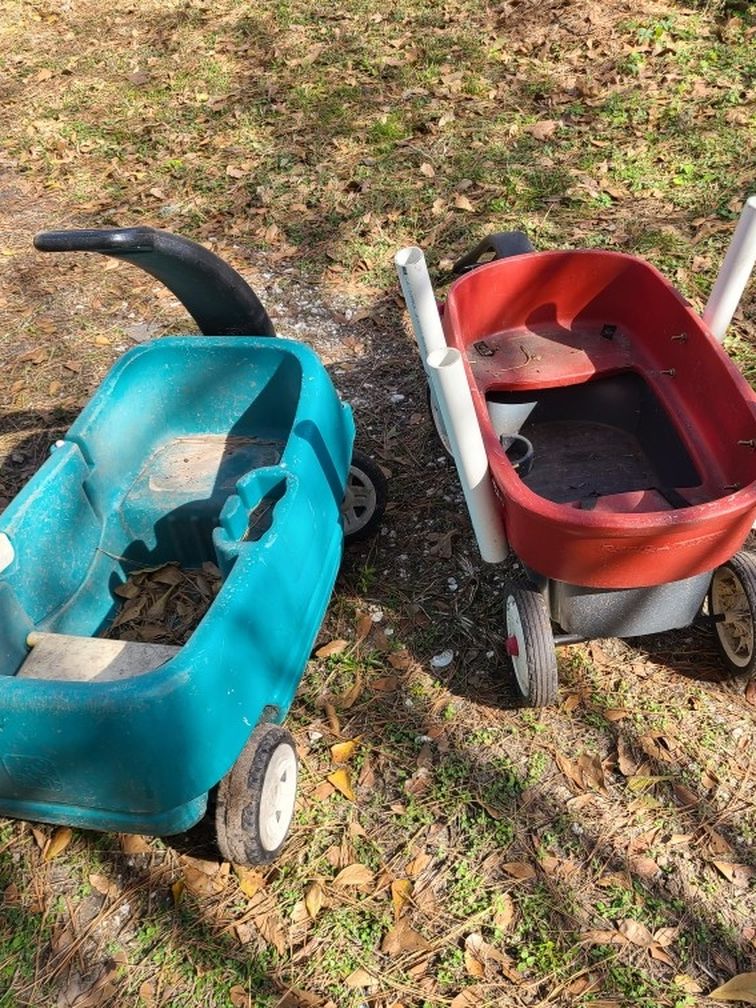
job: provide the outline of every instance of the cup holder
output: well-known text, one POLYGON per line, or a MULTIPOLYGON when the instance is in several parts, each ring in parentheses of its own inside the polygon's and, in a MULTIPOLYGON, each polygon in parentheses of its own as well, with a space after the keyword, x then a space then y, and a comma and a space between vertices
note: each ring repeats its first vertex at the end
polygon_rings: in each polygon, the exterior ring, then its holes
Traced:
POLYGON ((526 438, 519 434, 509 435, 503 433, 500 437, 500 443, 512 466, 521 478, 526 477, 531 471, 534 459, 534 451, 532 443, 526 438))

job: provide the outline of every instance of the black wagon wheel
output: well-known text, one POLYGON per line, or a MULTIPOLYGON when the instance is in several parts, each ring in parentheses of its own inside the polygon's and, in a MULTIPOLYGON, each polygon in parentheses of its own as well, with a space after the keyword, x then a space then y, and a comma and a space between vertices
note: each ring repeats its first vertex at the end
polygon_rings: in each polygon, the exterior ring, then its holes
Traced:
POLYGON ((558 688, 558 675, 556 651, 549 614, 543 595, 532 586, 511 584, 506 592, 505 603, 506 648, 511 659, 519 691, 528 706, 541 707, 553 704, 556 700, 558 688))
POLYGON ((377 531, 384 515, 387 499, 387 480, 379 465, 369 456, 358 450, 354 450, 351 461, 342 509, 345 539, 347 543, 362 541, 372 537, 377 531))
POLYGON ((236 762, 220 783, 216 803, 216 837, 219 850, 224 859, 237 864, 250 866, 268 864, 277 857, 288 833, 293 816, 297 792, 298 762, 294 740, 290 732, 278 725, 265 723, 255 728, 236 762))
POLYGON ((756 669, 756 637, 754 628, 756 623, 756 556, 744 549, 714 571, 708 597, 709 612, 715 619, 715 636, 723 660, 728 669, 735 674, 753 674, 756 669))

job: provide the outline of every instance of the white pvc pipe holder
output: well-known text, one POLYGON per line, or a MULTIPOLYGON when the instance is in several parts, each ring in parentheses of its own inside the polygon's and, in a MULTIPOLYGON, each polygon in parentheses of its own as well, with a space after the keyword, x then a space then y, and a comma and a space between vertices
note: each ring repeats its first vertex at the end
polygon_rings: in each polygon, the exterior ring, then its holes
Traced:
POLYGON ((15 557, 15 550, 8 536, 4 533, 0 532, 0 574, 13 564, 15 557))
POLYGON ((718 276, 710 295, 702 316, 704 322, 718 341, 722 341, 743 294, 756 261, 756 194, 747 200, 718 276))
POLYGON ((469 386, 466 377, 461 353, 455 348, 443 347, 431 351, 425 359, 433 393, 439 406, 450 443, 471 521, 482 559, 488 563, 500 563, 507 557, 508 548, 500 505, 496 498, 489 470, 488 461, 469 386))
POLYGON ((446 344, 439 312, 423 251, 417 247, 406 247, 396 253, 394 261, 400 284, 410 317, 421 360, 427 372, 427 357, 431 352, 444 349, 446 344))

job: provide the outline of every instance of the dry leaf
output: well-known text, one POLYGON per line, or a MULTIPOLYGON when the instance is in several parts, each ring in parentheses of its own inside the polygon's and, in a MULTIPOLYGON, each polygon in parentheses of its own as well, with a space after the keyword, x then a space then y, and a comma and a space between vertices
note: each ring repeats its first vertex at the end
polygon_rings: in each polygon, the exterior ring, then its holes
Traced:
POLYGON ((622 945, 627 944, 628 940, 623 934, 616 930, 598 930, 592 929, 585 932, 582 932, 580 936, 582 944, 617 944, 622 945))
POLYGON ((401 919, 386 934, 381 945, 381 950, 384 954, 393 955, 408 953, 428 951, 431 947, 429 942, 418 932, 411 928, 407 922, 401 919))
POLYGON ((46 846, 43 857, 44 861, 50 861, 62 852, 69 844, 73 836, 72 828, 67 827, 58 827, 55 831, 46 846))
POLYGON ((314 882, 306 889, 304 901, 308 916, 314 921, 323 905, 324 899, 324 894, 321 886, 318 882, 314 882))
POLYGON ((208 896, 218 894, 224 887, 224 879, 217 873, 208 873, 193 863, 185 863, 183 867, 185 885, 190 892, 198 896, 208 896))
POLYGON ((633 887, 632 882, 627 874, 619 871, 614 873, 609 873, 597 879, 596 884, 602 888, 617 887, 623 888, 631 891, 633 887))
POLYGON ((398 676, 389 675, 372 681, 370 683, 371 688, 379 692, 392 692, 396 690, 398 685, 398 676))
POLYGON ((591 788, 606 793, 606 788, 602 763, 599 755, 582 754, 578 757, 577 764, 582 776, 584 787, 591 788))
POLYGON ((736 976, 710 993, 708 997, 714 1000, 743 1002, 756 1005, 756 972, 748 972, 736 976))
POLYGON ((340 768, 328 776, 327 781, 346 798, 352 801, 356 801, 356 796, 352 787, 350 771, 346 768, 340 768))
POLYGON ((182 878, 171 884, 171 893, 174 904, 178 904, 183 894, 185 887, 185 883, 182 878))
POLYGON ((624 737, 620 735, 617 740, 617 748, 618 766, 622 774, 626 777, 632 777, 637 772, 639 765, 637 760, 633 757, 631 749, 628 743, 624 737))
POLYGON ((101 874, 93 873, 88 876, 88 880, 93 889, 103 895, 113 897, 117 895, 119 891, 118 886, 106 876, 101 874))
POLYGON ((717 860, 713 860, 712 863, 717 870, 731 883, 739 887, 744 888, 748 886, 750 880, 756 873, 750 866, 742 864, 736 864, 717 860))
POLYGON ((608 708, 603 711, 604 718, 610 722, 616 722, 625 718, 631 714, 631 711, 625 708, 608 708))
POLYGON ((144 836, 136 834, 121 834, 119 838, 121 849, 126 854, 131 855, 151 853, 152 849, 144 836))
POLYGON ((539 140, 544 140, 553 135, 559 123, 554 120, 542 120, 535 123, 524 126, 523 131, 528 133, 539 140))
POLYGON ((395 919, 398 919, 407 905, 411 900, 413 885, 409 879, 394 880, 391 884, 391 896, 395 919))
POLYGON ((452 999, 449 1008, 480 1008, 480 1005, 485 1003, 486 999, 483 993, 487 990, 486 985, 474 985, 464 989, 452 999))
POLYGON ((355 863, 348 866, 341 870, 333 880, 333 885, 338 887, 357 886, 363 886, 372 884, 375 877, 374 872, 365 865, 360 863, 355 863))
POLYGON ((467 947, 465 947, 464 954, 464 962, 467 973, 477 979, 481 978, 485 976, 485 965, 479 961, 467 947))
POLYGON ((412 659, 409 653, 405 650, 394 652, 388 656, 388 663, 396 670, 405 671, 412 665, 412 659))
POLYGON ((245 1008, 252 1003, 251 998, 246 989, 237 983, 229 989, 228 994, 229 1000, 233 1008, 245 1008))
POLYGON ((691 977, 687 974, 679 974, 674 977, 674 982, 679 988, 688 993, 695 994, 703 992, 701 986, 691 977))
POLYGON ((145 1008, 154 1008, 156 992, 156 983, 151 980, 143 982, 140 986, 138 992, 140 999, 144 1002, 145 1008))
POLYGON ((377 977, 362 968, 358 968, 345 979, 345 985, 353 989, 370 987, 376 985, 378 981, 377 977))
POLYGON ((430 178, 435 177, 435 171, 433 167, 430 163, 426 162, 420 165, 420 171, 425 177, 430 178))
POLYGON ((653 941, 652 935, 647 927, 639 921, 632 919, 625 919, 620 922, 617 929, 634 945, 645 948, 649 947, 653 941))
POLYGON ((529 879, 536 876, 536 870, 532 865, 526 862, 510 862, 502 865, 503 870, 508 874, 517 879, 529 879))
POLYGON ((505 893, 497 897, 496 909, 494 914, 493 923, 496 928, 502 930, 507 930, 511 925, 515 916, 515 909, 514 904, 509 894, 505 893))
POLYGON ((263 875, 259 871, 239 865, 234 865, 234 872, 238 879, 240 889, 247 897, 252 898, 265 884, 265 880, 263 875))
POLYGON ((671 945, 676 939, 679 932, 679 928, 663 927, 654 932, 653 937, 654 942, 664 947, 671 945))
POLYGON ((336 703, 340 709, 348 709, 352 707, 361 694, 363 689, 362 676, 358 672, 356 679, 352 686, 337 698, 336 703))
POLYGON ((689 807, 697 805, 699 800, 697 794, 685 785, 677 783, 672 784, 673 793, 683 807, 689 807))
POLYGON ((364 641, 369 635, 374 625, 371 614, 367 613, 359 616, 356 625, 355 635, 357 643, 364 641))
POLYGON ((341 639, 336 639, 324 645, 316 650, 315 655, 318 658, 325 658, 338 655, 344 652, 348 646, 348 641, 341 639))
POLYGON ((334 794, 335 790, 334 786, 326 780, 319 783, 312 791, 311 796, 314 800, 322 801, 334 794))
POLYGON ((337 764, 346 763, 354 753, 358 746, 361 740, 361 736, 356 736, 355 738, 342 742, 334 744, 330 748, 333 762, 337 764))
POLYGON ((658 734, 648 734, 640 737, 639 743, 644 752, 653 759, 655 759, 661 762, 673 763, 678 760, 673 751, 673 745, 671 741, 666 735, 658 734))
POLYGON ((675 966, 675 962, 662 946, 655 942, 653 942, 648 948, 648 953, 652 959, 663 962, 670 966, 675 966))
POLYGON ((744 695, 746 701, 751 705, 756 706, 756 677, 752 677, 745 686, 744 695))
POLYGON ((704 841, 706 846, 711 853, 715 855, 731 855, 734 853, 731 845, 723 835, 710 826, 704 827, 704 841))
POLYGON ((454 207, 465 211, 472 212, 474 211, 474 207, 468 198, 461 194, 456 194, 454 200, 454 207))
POLYGON ((634 775, 628 778, 627 783, 628 788, 634 793, 642 794, 651 789, 655 784, 671 779, 667 776, 634 775))
POLYGON ((339 735, 341 731, 340 723, 335 708, 332 703, 327 701, 323 704, 323 708, 329 723, 329 725, 334 734, 339 735))
POLYGON ((632 873, 644 878, 653 878, 657 876, 661 870, 658 864, 652 858, 644 856, 634 856, 629 859, 629 866, 632 873))

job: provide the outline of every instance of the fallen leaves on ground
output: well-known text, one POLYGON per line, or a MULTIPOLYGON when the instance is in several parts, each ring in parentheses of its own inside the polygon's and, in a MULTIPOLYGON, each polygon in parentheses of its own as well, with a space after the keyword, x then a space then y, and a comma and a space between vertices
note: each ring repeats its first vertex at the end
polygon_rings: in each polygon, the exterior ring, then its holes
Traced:
POLYGON ((738 975, 709 993, 708 997, 714 1000, 742 1002, 756 1005, 756 972, 749 972, 738 975))

